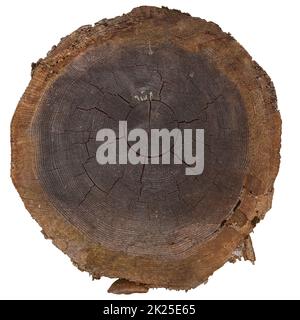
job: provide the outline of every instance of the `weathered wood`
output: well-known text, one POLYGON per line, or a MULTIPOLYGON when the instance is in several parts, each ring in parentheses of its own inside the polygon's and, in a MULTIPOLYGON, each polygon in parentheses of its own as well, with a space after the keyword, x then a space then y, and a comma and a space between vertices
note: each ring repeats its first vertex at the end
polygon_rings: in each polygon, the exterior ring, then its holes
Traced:
POLYGON ((108 290, 109 293, 122 294, 141 293, 147 293, 149 289, 146 285, 137 283, 123 279, 119 279, 115 281, 108 290))
POLYGON ((271 207, 274 180, 278 172, 281 126, 274 87, 268 76, 230 34, 224 33, 216 24, 166 8, 140 7, 126 15, 80 28, 65 38, 42 59, 32 65, 32 79, 17 107, 12 123, 12 179, 26 207, 55 245, 68 255, 78 268, 89 272, 95 279, 103 276, 123 278, 110 289, 114 293, 144 292, 151 287, 164 287, 176 289, 190 289, 207 280, 212 273, 226 262, 241 258, 255 260, 249 233, 271 207), (203 173, 197 176, 186 176, 184 170, 186 165, 123 164, 99 165, 95 156, 97 148, 96 133, 101 128, 117 129, 119 120, 128 120, 128 129, 143 128, 149 131, 153 128, 202 128, 205 132, 205 165, 203 173))

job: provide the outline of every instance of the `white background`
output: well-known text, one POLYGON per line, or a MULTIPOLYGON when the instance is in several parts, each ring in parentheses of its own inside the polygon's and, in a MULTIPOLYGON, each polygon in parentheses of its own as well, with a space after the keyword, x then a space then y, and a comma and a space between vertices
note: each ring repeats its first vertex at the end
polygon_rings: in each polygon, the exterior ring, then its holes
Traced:
POLYGON ((177 299, 275 299, 300 298, 300 267, 299 232, 300 228, 299 191, 300 179, 299 175, 300 155, 299 131, 300 127, 299 79, 300 37, 299 1, 212 1, 117 1, 113 0, 99 1, 65 1, 61 0, 41 1, 11 1, 1 1, 0 7, 1 57, 0 90, 1 96, 0 137, 1 141, 0 172, 0 298, 6 299, 177 299), (263 222, 257 226, 252 237, 257 258, 255 266, 248 262, 228 263, 214 274, 207 284, 186 292, 171 291, 163 289, 152 289, 147 294, 124 296, 117 296, 105 292, 113 280, 106 278, 93 282, 90 277, 73 266, 68 257, 61 252, 42 236, 40 228, 25 209, 10 179, 10 122, 16 106, 30 79, 30 64, 46 54, 49 49, 63 37, 82 25, 91 24, 103 18, 111 18, 129 11, 134 7, 144 4, 176 8, 195 16, 218 23, 223 30, 232 34, 267 72, 273 80, 277 91, 279 107, 283 122, 282 146, 281 153, 282 159, 280 171, 275 184, 275 194, 272 208, 263 222))

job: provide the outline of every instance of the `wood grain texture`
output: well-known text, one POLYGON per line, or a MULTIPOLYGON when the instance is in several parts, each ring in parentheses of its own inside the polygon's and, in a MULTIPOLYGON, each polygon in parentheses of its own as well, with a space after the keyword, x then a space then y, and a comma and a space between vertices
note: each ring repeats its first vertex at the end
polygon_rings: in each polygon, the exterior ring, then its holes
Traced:
POLYGON ((17 107, 11 127, 12 162, 11 173, 13 181, 27 209, 42 227, 44 235, 71 258, 72 262, 81 270, 87 271, 95 278, 106 276, 124 279, 110 291, 117 293, 145 292, 152 287, 164 287, 174 289, 190 289, 206 281, 210 275, 228 261, 244 258, 254 261, 255 257, 249 234, 271 207, 274 180, 278 172, 281 126, 274 87, 268 76, 230 34, 225 33, 215 24, 168 8, 138 7, 128 14, 109 20, 103 20, 92 26, 84 26, 67 36, 42 59, 32 65, 32 79, 17 107), (142 128, 148 131, 153 128, 203 128, 205 132, 205 169, 200 176, 188 176, 184 174, 185 165, 98 165, 95 155, 99 143, 95 139, 98 130, 102 128, 116 129, 119 120, 127 120, 129 129, 142 128))

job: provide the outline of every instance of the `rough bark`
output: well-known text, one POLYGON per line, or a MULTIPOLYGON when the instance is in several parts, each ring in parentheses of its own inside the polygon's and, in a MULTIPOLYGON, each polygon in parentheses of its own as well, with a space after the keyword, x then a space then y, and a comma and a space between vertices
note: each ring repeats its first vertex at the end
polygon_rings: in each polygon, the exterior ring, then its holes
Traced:
POLYGON ((153 286, 187 290, 205 282, 212 273, 226 263, 243 257, 253 262, 255 258, 249 234, 271 207, 274 180, 278 172, 281 126, 274 87, 270 79, 262 69, 230 34, 224 33, 216 24, 166 8, 138 7, 128 14, 82 27, 63 39, 45 57, 32 65, 32 79, 18 105, 11 127, 12 162, 11 171, 12 179, 27 209, 42 228, 44 235, 71 258, 72 262, 81 270, 88 271, 95 279, 104 276, 124 279, 112 286, 111 293, 144 292, 153 286), (201 176, 185 176, 184 171, 185 165, 97 165, 95 157, 97 146, 95 135, 102 127, 115 129, 119 120, 127 120, 130 128, 203 128, 205 132, 205 168, 201 176))

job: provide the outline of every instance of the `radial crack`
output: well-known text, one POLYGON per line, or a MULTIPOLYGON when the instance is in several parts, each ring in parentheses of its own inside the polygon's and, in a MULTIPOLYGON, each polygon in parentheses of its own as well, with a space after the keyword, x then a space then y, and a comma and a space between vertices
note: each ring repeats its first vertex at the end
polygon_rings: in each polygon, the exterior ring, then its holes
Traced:
POLYGON ((85 194, 83 198, 78 205, 78 207, 84 202, 89 194, 92 190, 95 185, 92 185, 89 189, 87 193, 85 194))

